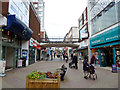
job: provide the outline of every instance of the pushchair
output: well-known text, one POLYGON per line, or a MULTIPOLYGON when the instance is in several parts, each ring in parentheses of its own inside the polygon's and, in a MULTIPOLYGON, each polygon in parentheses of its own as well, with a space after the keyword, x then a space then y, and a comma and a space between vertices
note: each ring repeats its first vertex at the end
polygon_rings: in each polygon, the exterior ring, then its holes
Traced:
POLYGON ((73 66, 74 62, 73 61, 69 63, 69 68, 75 68, 74 64, 73 66))
POLYGON ((90 65, 89 68, 88 76, 89 78, 94 80, 97 79, 97 74, 95 73, 95 69, 93 65, 90 65))
POLYGON ((64 77, 66 73, 67 69, 67 66, 66 68, 64 64, 60 67, 62 68, 58 68, 57 70, 60 70, 61 81, 64 81, 64 77))

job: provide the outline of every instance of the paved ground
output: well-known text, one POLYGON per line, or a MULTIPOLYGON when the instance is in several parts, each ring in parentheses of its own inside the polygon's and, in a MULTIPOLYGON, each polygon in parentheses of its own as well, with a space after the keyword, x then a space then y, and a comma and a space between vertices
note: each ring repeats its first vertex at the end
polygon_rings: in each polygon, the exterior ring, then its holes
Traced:
MULTIPOLYGON (((61 81, 61 88, 118 88, 118 73, 113 73, 109 70, 104 69, 99 67, 98 65, 96 71, 96 72, 98 76, 98 79, 94 81, 95 80, 87 79, 87 80, 83 78, 82 64, 83 63, 79 62, 79 69, 77 70, 73 69, 69 69, 69 67, 65 76, 65 80, 63 81, 61 81)), ((31 71, 36 70, 45 72, 50 71, 54 72, 57 69, 55 68, 59 68, 63 63, 68 67, 68 63, 64 63, 66 62, 61 60, 55 59, 57 60, 49 61, 42 61, 36 62, 36 63, 24 68, 19 68, 5 73, 8 75, 5 77, 3 77, 2 84, 3 88, 25 88, 26 86, 26 75, 30 74, 31 71)))

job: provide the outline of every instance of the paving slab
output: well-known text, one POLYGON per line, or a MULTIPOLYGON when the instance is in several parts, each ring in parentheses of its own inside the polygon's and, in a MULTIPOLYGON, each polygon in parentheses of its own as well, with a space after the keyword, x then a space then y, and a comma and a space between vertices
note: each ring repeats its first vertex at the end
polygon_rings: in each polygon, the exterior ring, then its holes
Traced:
POLYGON ((60 60, 56 59, 51 61, 52 60, 45 61, 45 60, 37 62, 33 64, 23 68, 18 68, 8 72, 5 73, 7 74, 4 78, 3 76, 2 83, 2 87, 5 88, 25 88, 26 86, 26 76, 32 72, 32 71, 36 70, 44 72, 51 71, 53 72, 57 70, 56 69, 61 67, 64 63, 65 65, 68 69, 65 76, 65 80, 63 81, 61 81, 61 88, 118 88, 118 73, 113 73, 109 70, 107 70, 98 66, 95 67, 97 67, 96 72, 98 76, 98 79, 96 80, 86 79, 88 80, 84 79, 82 67, 82 63, 83 62, 79 61, 79 66, 78 70, 74 69, 70 69, 68 66, 68 62, 67 64, 64 60, 60 60))

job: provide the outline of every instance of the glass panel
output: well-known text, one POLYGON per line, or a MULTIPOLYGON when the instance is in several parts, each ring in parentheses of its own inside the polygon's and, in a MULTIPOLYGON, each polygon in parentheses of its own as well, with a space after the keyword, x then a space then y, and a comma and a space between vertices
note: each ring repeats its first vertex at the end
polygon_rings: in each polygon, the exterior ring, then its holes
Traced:
POLYGON ((92 27, 91 28, 92 32, 91 30, 92 35, 110 26, 117 22, 118 22, 118 17, 119 19, 120 21, 120 19, 119 15, 117 18, 118 11, 120 11, 119 8, 117 11, 116 8, 117 7, 119 6, 120 8, 120 2, 119 5, 114 5, 114 2, 111 3, 113 4, 110 4, 107 8, 94 18, 91 22, 92 27))

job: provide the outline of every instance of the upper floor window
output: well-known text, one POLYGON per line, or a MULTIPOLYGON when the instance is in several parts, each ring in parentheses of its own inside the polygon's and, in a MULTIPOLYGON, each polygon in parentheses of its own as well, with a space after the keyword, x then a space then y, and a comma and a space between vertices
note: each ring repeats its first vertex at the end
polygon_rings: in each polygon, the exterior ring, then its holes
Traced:
POLYGON ((84 21, 85 21, 87 16, 86 15, 86 10, 84 13, 84 21))
POLYGON ((83 23, 83 20, 80 20, 79 22, 80 26, 79 24, 80 27, 83 23))

